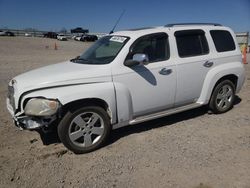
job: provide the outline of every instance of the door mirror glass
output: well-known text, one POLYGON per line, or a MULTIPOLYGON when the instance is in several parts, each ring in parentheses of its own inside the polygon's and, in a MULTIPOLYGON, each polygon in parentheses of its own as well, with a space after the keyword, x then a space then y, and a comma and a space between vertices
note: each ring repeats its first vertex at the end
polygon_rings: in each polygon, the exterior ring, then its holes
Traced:
POLYGON ((148 64, 149 60, 148 55, 141 53, 137 53, 139 54, 134 54, 133 57, 133 61, 137 61, 144 64, 148 64))

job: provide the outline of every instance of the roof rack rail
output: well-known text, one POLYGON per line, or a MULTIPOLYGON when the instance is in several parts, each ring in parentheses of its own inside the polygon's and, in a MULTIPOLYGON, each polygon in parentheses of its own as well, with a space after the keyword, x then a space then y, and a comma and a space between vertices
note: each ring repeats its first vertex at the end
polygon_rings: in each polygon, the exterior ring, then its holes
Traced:
POLYGON ((126 31, 136 31, 148 29, 152 29, 156 27, 142 27, 140 28, 126 29, 126 31))
POLYGON ((213 23, 177 23, 173 24, 168 24, 164 26, 167 27, 181 26, 184 25, 182 26, 191 25, 208 25, 219 26, 223 26, 221 24, 213 23))

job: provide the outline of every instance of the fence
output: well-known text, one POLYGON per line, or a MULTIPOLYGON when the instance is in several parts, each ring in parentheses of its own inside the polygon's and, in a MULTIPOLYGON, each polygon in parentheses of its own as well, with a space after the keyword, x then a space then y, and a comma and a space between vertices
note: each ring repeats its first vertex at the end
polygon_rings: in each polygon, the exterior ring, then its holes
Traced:
MULTIPOLYGON (((10 29, 0 29, 2 31, 8 31, 12 32, 17 36, 25 36, 25 33, 31 34, 32 36, 37 37, 43 37, 45 33, 47 33, 50 31, 46 31, 32 30, 26 30, 10 29)), ((88 34, 96 35, 99 37, 97 38, 107 35, 106 33, 89 33, 88 34)), ((66 36, 70 37, 74 35, 74 34, 67 32, 63 34, 67 35, 66 36)), ((59 33, 61 32, 57 32, 55 33, 59 33)))
POLYGON ((13 32, 16 36, 24 36, 26 32, 27 33, 28 33, 32 35, 32 36, 39 37, 43 37, 44 33, 46 33, 49 31, 45 31, 31 30, 26 30, 10 29, 0 29, 0 30, 5 31, 9 31, 13 32))
POLYGON ((243 32, 239 33, 236 33, 236 35, 237 41, 241 49, 242 52, 245 48, 247 48, 247 52, 249 52, 249 32, 243 32))

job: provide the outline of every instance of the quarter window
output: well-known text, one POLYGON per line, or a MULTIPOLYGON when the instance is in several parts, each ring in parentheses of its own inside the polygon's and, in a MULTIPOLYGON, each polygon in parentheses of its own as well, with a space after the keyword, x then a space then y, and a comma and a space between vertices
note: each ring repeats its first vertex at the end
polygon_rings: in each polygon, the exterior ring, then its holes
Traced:
POLYGON ((179 56, 183 58, 186 57, 202 55, 210 53, 209 52, 208 44, 205 36, 205 32, 202 30, 182 30, 184 31, 179 31, 175 32, 175 35, 177 44, 178 52, 179 56))
POLYGON ((153 34, 144 36, 135 41, 135 42, 131 47, 130 52, 128 55, 127 59, 132 59, 134 54, 142 53, 148 55, 149 61, 150 62, 156 62, 165 60, 169 58, 169 52, 168 35, 165 33, 156 33, 158 34, 153 34))
POLYGON ((211 30, 210 33, 212 37, 214 43, 217 51, 220 52, 231 51, 235 50, 235 44, 233 39, 231 35, 228 31, 222 30, 211 30))

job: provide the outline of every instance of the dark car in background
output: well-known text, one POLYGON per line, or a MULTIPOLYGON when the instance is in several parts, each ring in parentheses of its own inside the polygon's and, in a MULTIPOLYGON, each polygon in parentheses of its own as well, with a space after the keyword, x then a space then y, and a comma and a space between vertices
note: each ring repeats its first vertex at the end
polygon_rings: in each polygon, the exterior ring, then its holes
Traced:
POLYGON ((0 29, 0 36, 14 36, 16 35, 12 32, 8 31, 1 31, 0 29))
POLYGON ((80 41, 84 41, 93 42, 99 39, 98 38, 96 35, 92 35, 86 34, 84 35, 82 35, 80 41))
POLYGON ((5 31, 0 30, 0 36, 5 36, 5 31))
POLYGON ((89 31, 88 29, 84 29, 80 27, 78 27, 74 29, 71 29, 71 33, 83 33, 81 34, 86 33, 90 32, 89 31))
POLYGON ((6 36, 14 36, 16 35, 12 32, 8 31, 4 32, 6 33, 6 36))
POLYGON ((57 36, 58 34, 54 32, 46 32, 48 33, 44 33, 44 37, 47 38, 52 38, 57 39, 57 36))

